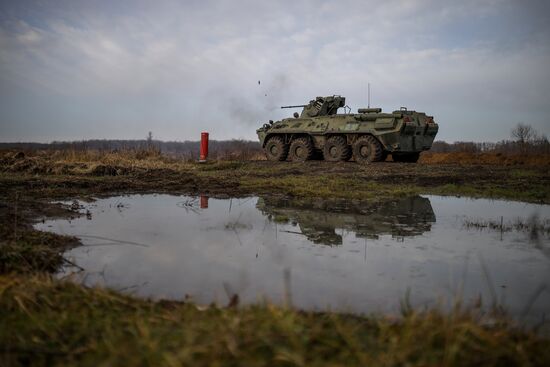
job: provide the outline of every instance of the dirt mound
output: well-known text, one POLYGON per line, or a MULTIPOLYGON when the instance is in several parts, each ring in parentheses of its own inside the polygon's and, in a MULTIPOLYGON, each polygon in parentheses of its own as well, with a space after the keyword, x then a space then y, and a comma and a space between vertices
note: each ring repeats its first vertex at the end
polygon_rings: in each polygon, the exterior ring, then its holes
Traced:
POLYGON ((112 165, 99 164, 90 169, 89 175, 98 176, 117 176, 124 175, 130 173, 130 168, 112 165))
POLYGON ((3 172, 19 173, 40 174, 67 175, 80 175, 103 176, 115 176, 126 175, 140 171, 126 167, 103 164, 77 163, 61 163, 44 161, 38 158, 28 158, 16 161, 11 164, 3 165, 3 172))
POLYGON ((38 155, 36 156, 28 156, 21 152, 6 152, 0 156, 0 172, 39 174, 68 175, 81 175, 104 176, 113 176, 126 175, 141 170, 115 165, 87 162, 58 162, 52 161, 46 157, 38 155))
POLYGON ((428 152, 421 154, 420 162, 427 164, 468 164, 503 165, 516 165, 539 166, 550 166, 550 155, 520 154, 486 153, 473 153, 463 152, 441 153, 433 153, 428 152))
POLYGON ((44 161, 38 158, 34 157, 28 157, 22 152, 6 152, 0 159, 0 166, 2 171, 7 172, 26 172, 35 174, 40 173, 45 173, 46 165, 44 161))

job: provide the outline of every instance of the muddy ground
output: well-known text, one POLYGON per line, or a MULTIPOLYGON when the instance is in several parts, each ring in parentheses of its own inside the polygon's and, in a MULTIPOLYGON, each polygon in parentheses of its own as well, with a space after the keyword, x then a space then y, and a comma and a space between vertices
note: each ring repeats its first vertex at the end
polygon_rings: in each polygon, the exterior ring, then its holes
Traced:
POLYGON ((450 314, 430 310, 421 314, 404 307, 402 319, 301 312, 268 306, 236 308, 233 299, 227 308, 201 307, 186 303, 142 300, 99 289, 91 289, 55 279, 49 275, 69 261, 62 256, 65 249, 79 245, 78 239, 34 230, 32 224, 47 217, 74 217, 78 215, 78 203, 71 205, 72 199, 91 200, 95 197, 132 193, 155 193, 164 192, 221 197, 263 194, 290 196, 310 201, 320 197, 362 204, 415 194, 434 194, 500 198, 550 204, 550 166, 545 159, 529 165, 523 160, 490 161, 483 164, 454 162, 409 164, 388 162, 363 166, 350 162, 336 164, 316 161, 304 163, 253 161, 223 161, 200 164, 140 152, 130 153, 10 152, 0 152, 0 295, 0 345, 0 365, 213 365, 245 363, 251 365, 405 365, 548 365, 550 340, 534 331, 521 329, 499 313, 486 315, 474 310, 457 310, 450 314), (58 204, 56 200, 69 200, 67 205, 58 204))
POLYGON ((3 243, 25 244, 9 251, 4 247, 2 253, 2 271, 18 270, 23 258, 22 270, 37 268, 52 270, 63 261, 59 256, 59 250, 79 242, 75 240, 32 230, 32 223, 47 217, 77 216, 77 209, 51 202, 55 200, 91 200, 95 197, 132 193, 156 193, 163 192, 221 197, 267 194, 314 200, 315 196, 334 200, 372 203, 409 195, 424 194, 456 195, 474 197, 500 198, 538 203, 550 203, 550 166, 538 157, 536 166, 522 161, 517 164, 501 164, 492 157, 480 159, 494 164, 428 163, 409 164, 389 162, 361 165, 354 162, 336 163, 313 161, 302 163, 258 161, 217 161, 201 164, 169 158, 153 153, 134 152, 112 153, 82 152, 29 152, 0 151, 0 233, 3 243))
MULTIPOLYGON (((19 152, 6 152, 0 156, 0 188, 5 198, 16 191, 34 198, 66 198, 75 195, 90 195, 106 193, 153 191, 173 191, 189 193, 210 193, 216 195, 248 195, 258 193, 284 194, 293 195, 296 190, 308 188, 307 196, 354 198, 361 199, 361 195, 354 195, 345 184, 340 188, 336 183, 353 183, 355 189, 360 193, 369 185, 386 186, 386 191, 396 188, 409 188, 419 192, 507 198, 533 202, 550 203, 550 164, 526 165, 522 162, 510 165, 511 160, 504 157, 501 164, 490 155, 477 159, 494 163, 478 164, 467 159, 464 163, 422 163, 414 164, 387 162, 362 165, 352 162, 334 163, 319 161, 311 161, 304 163, 256 161, 220 161, 201 164, 158 156, 140 158, 112 155, 67 159, 45 154, 30 155, 19 152), (322 186, 330 186, 335 189, 328 194, 322 186)), ((424 159, 431 162, 451 161, 444 152, 439 159, 436 154, 424 159)), ((376 195, 367 195, 368 199, 376 199, 376 195)))

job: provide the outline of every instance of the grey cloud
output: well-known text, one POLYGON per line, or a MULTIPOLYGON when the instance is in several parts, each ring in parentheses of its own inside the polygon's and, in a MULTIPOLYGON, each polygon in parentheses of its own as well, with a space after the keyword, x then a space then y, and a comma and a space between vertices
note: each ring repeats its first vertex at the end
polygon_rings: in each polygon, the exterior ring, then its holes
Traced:
POLYGON ((351 107, 358 108, 366 103, 366 83, 371 82, 374 103, 388 110, 404 105, 433 113, 442 125, 440 138, 451 140, 494 140, 508 137, 510 127, 521 120, 532 124, 540 131, 550 134, 546 118, 550 81, 547 66, 550 62, 548 13, 544 2, 485 1, 418 1, 260 2, 255 1, 159 2, 93 2, 32 2, 2 3, 0 10, 0 124, 2 140, 40 140, 92 138, 142 138, 150 129, 161 139, 195 139, 201 130, 208 129, 215 138, 253 138, 256 124, 289 114, 276 108, 283 103, 301 104, 318 94, 345 94, 351 107))

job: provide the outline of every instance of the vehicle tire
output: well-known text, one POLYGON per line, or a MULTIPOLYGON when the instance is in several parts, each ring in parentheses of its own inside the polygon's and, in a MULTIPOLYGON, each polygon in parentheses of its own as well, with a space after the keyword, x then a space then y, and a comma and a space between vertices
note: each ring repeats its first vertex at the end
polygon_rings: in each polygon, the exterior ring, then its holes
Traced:
POLYGON ((323 152, 323 156, 326 161, 334 162, 339 161, 345 161, 349 159, 351 154, 351 150, 349 146, 345 137, 341 136, 333 136, 328 138, 324 146, 323 152))
POLYGON ((290 145, 289 156, 291 161, 299 162, 303 162, 312 158, 314 152, 314 148, 310 139, 306 137, 301 137, 303 138, 298 138, 293 140, 290 145))
POLYGON ((267 159, 271 161, 283 161, 287 158, 289 150, 289 145, 285 143, 283 137, 279 136, 272 136, 266 143, 264 148, 267 159))
POLYGON ((394 162, 412 163, 416 163, 418 160, 420 155, 419 151, 414 153, 396 153, 392 154, 392 158, 394 162))
POLYGON ((383 150, 381 144, 373 136, 367 135, 367 136, 359 136, 353 145, 353 152, 355 159, 358 163, 369 163, 374 162, 381 161, 383 156, 383 150))

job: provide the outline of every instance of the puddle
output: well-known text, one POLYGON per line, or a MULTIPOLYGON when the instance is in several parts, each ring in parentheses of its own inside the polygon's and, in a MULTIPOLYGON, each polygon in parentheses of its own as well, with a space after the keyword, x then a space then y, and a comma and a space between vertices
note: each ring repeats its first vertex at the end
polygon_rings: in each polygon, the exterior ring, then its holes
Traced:
POLYGON ((59 273, 60 278, 72 273, 72 278, 87 285, 99 284, 144 297, 178 299, 192 298, 195 302, 227 304, 231 295, 238 294, 242 303, 258 302, 265 298, 280 304, 288 302, 302 309, 398 313, 400 302, 408 292, 413 306, 429 306, 448 302, 460 293, 465 301, 472 301, 481 295, 485 305, 495 300, 504 304, 515 318, 537 322, 550 310, 550 243, 548 229, 550 206, 501 201, 431 196, 417 196, 375 206, 343 204, 264 197, 252 197, 240 199, 220 199, 165 195, 131 195, 97 200, 93 203, 81 203, 86 215, 74 220, 52 220, 36 225, 38 229, 80 237, 84 245, 66 252, 66 257, 83 269, 67 268, 59 273), (528 223, 534 220, 547 225, 541 229, 510 230, 511 226, 475 228, 471 222, 528 223))

